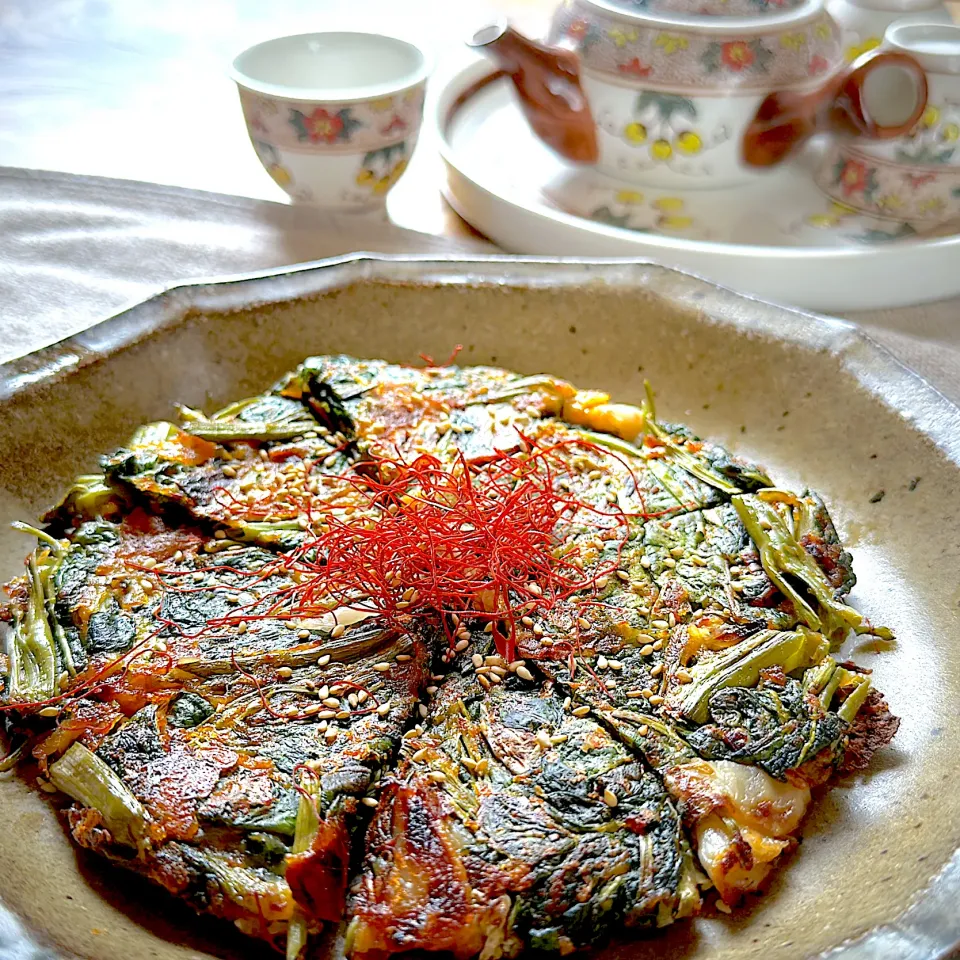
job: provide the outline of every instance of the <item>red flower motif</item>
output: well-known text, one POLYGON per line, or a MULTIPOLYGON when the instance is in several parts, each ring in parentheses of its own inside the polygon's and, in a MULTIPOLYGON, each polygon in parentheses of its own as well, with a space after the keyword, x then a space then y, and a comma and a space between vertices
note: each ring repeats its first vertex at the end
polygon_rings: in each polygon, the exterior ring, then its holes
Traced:
POLYGON ((394 115, 394 116, 388 125, 381 130, 381 135, 387 135, 395 131, 407 129, 407 123, 398 115, 394 115))
POLYGON ((858 160, 848 159, 841 170, 839 177, 839 183, 845 196, 864 190, 867 184, 868 169, 864 163, 858 160))
POLYGON ((721 57, 724 63, 732 70, 741 71, 751 66, 756 58, 755 52, 746 41, 730 41, 722 44, 721 57))
POLYGON ((829 63, 826 58, 821 55, 817 54, 810 59, 808 67, 808 72, 811 76, 820 74, 827 70, 829 66, 829 63))
POLYGON ((636 56, 633 59, 626 63, 618 64, 618 70, 622 73, 629 74, 641 77, 648 77, 652 71, 652 67, 646 66, 636 56))
POLYGON ((589 28, 589 23, 583 19, 578 19, 571 22, 567 29, 568 36, 576 38, 581 38, 586 34, 589 28))
POLYGON ((317 108, 308 116, 304 116, 303 122, 310 140, 314 142, 323 141, 327 143, 333 143, 338 139, 343 129, 343 119, 337 114, 332 114, 322 108, 317 108))

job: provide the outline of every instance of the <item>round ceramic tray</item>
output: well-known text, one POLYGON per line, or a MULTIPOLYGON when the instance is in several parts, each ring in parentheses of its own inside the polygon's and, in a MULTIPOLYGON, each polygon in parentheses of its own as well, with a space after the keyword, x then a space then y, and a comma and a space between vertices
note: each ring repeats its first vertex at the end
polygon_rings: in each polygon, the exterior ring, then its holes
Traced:
POLYGON ((746 186, 732 189, 668 191, 637 188, 571 165, 558 158, 532 135, 519 109, 508 79, 480 60, 460 70, 442 88, 435 115, 448 176, 447 198, 465 220, 505 249, 519 254, 646 257, 694 272, 731 287, 769 299, 819 310, 843 311, 908 305, 960 295, 960 236, 925 233, 922 225, 865 217, 827 198, 813 183, 813 173, 822 156, 823 144, 812 142, 797 159, 746 186))

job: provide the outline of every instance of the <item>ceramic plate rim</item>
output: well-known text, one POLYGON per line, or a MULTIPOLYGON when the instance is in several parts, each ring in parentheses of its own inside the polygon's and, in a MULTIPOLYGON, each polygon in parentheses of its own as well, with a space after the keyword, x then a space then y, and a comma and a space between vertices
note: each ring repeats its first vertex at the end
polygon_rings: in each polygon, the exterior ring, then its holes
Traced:
MULTIPOLYGON (((171 285, 72 336, 17 359, 0 364, 0 405, 30 391, 54 385, 61 378, 187 320, 192 309, 225 312, 314 296, 352 283, 368 282, 551 289, 601 282, 624 287, 641 287, 656 275, 681 277, 689 284, 686 291, 663 293, 679 307, 702 310, 711 321, 734 329, 742 335, 759 335, 833 353, 859 385, 937 447, 956 468, 960 468, 960 408, 852 323, 772 303, 730 290, 722 285, 647 259, 481 256, 392 255, 361 252, 287 267, 171 285), (702 301, 710 292, 714 297, 705 309, 702 301)), ((833 946, 819 956, 823 960, 875 960, 879 957, 942 960, 960 944, 960 916, 954 906, 960 894, 960 848, 956 850, 905 911, 857 937, 833 946), (953 916, 953 929, 943 930, 942 917, 953 916)), ((29 941, 17 922, 9 932, 12 938, 29 941)))

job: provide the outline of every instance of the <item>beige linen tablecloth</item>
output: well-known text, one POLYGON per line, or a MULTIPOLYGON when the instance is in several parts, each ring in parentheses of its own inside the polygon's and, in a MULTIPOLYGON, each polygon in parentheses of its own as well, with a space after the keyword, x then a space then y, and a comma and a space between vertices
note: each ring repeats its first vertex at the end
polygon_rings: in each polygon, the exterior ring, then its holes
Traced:
MULTIPOLYGON (((454 241, 399 228, 385 221, 335 215, 311 208, 135 182, 0 167, 0 363, 56 341, 169 284, 194 278, 240 273, 332 256, 356 250, 396 253, 491 253, 497 249, 481 241, 454 241)), ((909 366, 913 367, 955 402, 960 404, 960 299, 916 307, 849 315, 909 366)))

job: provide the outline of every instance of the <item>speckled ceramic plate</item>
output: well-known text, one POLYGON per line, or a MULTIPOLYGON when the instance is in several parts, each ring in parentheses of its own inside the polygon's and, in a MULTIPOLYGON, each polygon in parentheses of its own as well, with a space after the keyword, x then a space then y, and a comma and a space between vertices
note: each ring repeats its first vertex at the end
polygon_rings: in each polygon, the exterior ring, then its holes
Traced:
POLYGON ((838 312, 901 306, 947 298, 960 293, 960 240, 956 225, 939 227, 860 215, 851 207, 832 201, 815 185, 814 176, 823 159, 824 143, 812 142, 800 156, 743 186, 724 189, 644 190, 563 161, 531 134, 508 78, 493 73, 487 60, 466 66, 443 84, 434 113, 441 153, 447 167, 447 197, 462 217, 504 249, 520 254, 648 257, 698 273, 725 284, 782 303, 838 312))
MULTIPOLYGON (((903 719, 899 735, 866 775, 820 799, 805 825, 802 843, 766 894, 730 916, 710 915, 594 954, 595 960, 775 960, 825 956, 842 960, 934 960, 948 955, 960 938, 960 789, 960 662, 950 651, 960 631, 960 411, 853 327, 756 302, 660 266, 640 263, 419 260, 358 257, 264 276, 174 288, 83 333, 0 369, 0 575, 13 574, 27 546, 5 523, 34 516, 103 451, 123 441, 134 424, 170 415, 174 401, 206 407, 264 388, 309 352, 343 352, 414 362, 421 351, 440 357, 462 342, 465 362, 493 362, 528 372, 549 371, 629 401, 641 398, 643 377, 653 380, 662 413, 765 463, 777 482, 810 485, 823 493, 853 554, 860 579, 853 601, 875 621, 890 624, 901 638, 893 651, 879 653, 862 640, 851 644, 903 719)), ((263 956, 263 950, 218 921, 200 919, 162 892, 75 849, 50 805, 15 776, 0 777, 0 895, 12 912, 0 924, 0 958, 35 958, 44 951, 99 960, 196 960, 210 956, 263 956)))

